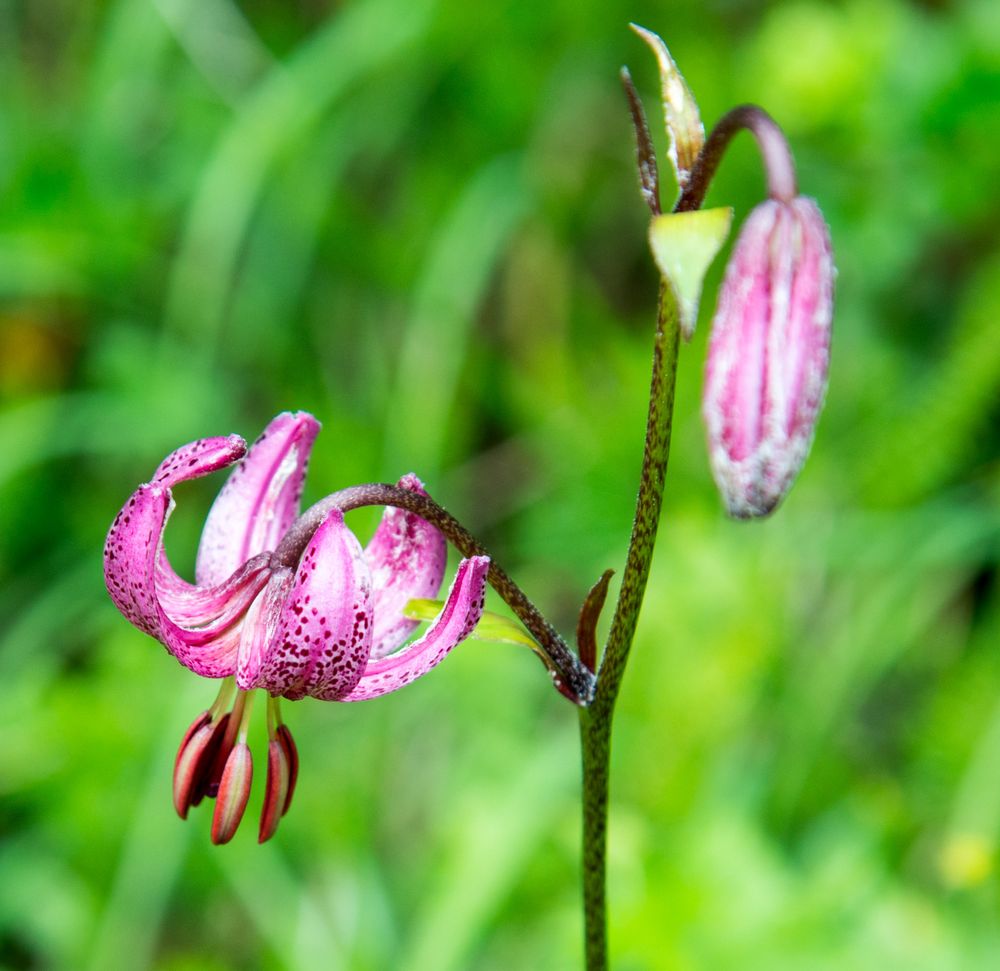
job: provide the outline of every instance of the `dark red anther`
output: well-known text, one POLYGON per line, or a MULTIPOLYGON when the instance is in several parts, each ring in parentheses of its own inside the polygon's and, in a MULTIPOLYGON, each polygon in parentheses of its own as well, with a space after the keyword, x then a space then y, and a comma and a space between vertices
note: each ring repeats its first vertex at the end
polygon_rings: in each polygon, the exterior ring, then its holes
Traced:
POLYGON ((213 728, 205 712, 186 733, 177 754, 173 777, 173 795, 175 808, 181 818, 186 819, 189 808, 194 804, 193 795, 197 791, 199 777, 203 770, 206 749, 213 735, 213 728))
POLYGON ((245 742, 240 742, 233 747, 226 762, 218 790, 211 831, 212 842, 217 845, 227 843, 234 835, 243 816, 249 796, 252 782, 252 757, 249 749, 245 742))
POLYGON ((594 674, 597 669, 597 650, 596 627, 602 609, 606 600, 609 583, 614 571, 606 570, 588 593, 582 606, 578 621, 577 630, 578 653, 583 664, 594 674))
POLYGON ((207 710, 201 713, 191 724, 187 730, 180 744, 175 761, 175 773, 186 747, 195 733, 204 725, 211 721, 211 713, 207 710))
POLYGON ((271 838, 276 831, 287 800, 288 786, 290 775, 290 767, 286 749, 279 739, 275 738, 270 741, 268 749, 268 759, 266 783, 258 837, 260 844, 271 838))
MULTIPOLYGON (((200 759, 190 796, 190 806, 198 806, 205 796, 214 797, 218 789, 218 782, 225 764, 225 758, 220 756, 227 733, 231 715, 227 712, 212 727, 212 734, 200 759)), ((231 749, 231 744, 227 752, 231 749)))
POLYGON ((223 773, 228 759, 233 749, 238 728, 238 722, 231 717, 231 713, 226 713, 218 722, 216 736, 213 740, 213 753, 211 761, 206 760, 205 775, 202 780, 202 787, 193 805, 197 805, 204 795, 214 799, 218 793, 223 773))
POLYGON ((285 759, 288 765, 288 777, 287 792, 280 815, 286 814, 290 806, 297 779, 299 767, 299 759, 296 746, 290 731, 284 723, 277 725, 276 734, 277 740, 281 745, 285 755, 285 759))

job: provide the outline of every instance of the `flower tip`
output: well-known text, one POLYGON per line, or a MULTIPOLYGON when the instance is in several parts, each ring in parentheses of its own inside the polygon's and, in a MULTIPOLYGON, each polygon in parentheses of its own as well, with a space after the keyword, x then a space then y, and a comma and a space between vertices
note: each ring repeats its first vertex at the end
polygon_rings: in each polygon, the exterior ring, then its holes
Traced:
POLYGON ((150 483, 159 485, 168 489, 183 481, 204 476, 231 465, 244 457, 247 451, 246 441, 240 436, 234 434, 227 436, 213 437, 197 440, 181 447, 168 455, 159 465, 150 483))
POLYGON ((745 495, 735 494, 724 496, 727 514, 731 519, 739 521, 749 521, 768 518, 779 506, 784 496, 784 492, 778 493, 745 495))
POLYGON ((655 44, 657 41, 662 44, 662 39, 653 32, 648 29, 643 27, 635 22, 630 21, 627 26, 634 33, 648 43, 655 44))
POLYGON ((411 472, 403 475, 398 481, 397 486, 400 488, 423 495, 427 495, 423 481, 415 473, 411 472))
POLYGON ((306 411, 287 411, 279 414, 269 423, 267 431, 270 435, 279 432, 290 436, 299 435, 307 435, 311 443, 322 427, 320 422, 310 413, 306 411))
POLYGON ((230 842, 242 819, 249 797, 252 780, 252 758, 249 748, 245 742, 239 742, 232 750, 227 760, 220 784, 212 822, 211 837, 213 844, 220 845, 230 842))
POLYGON ((223 582, 251 556, 274 549, 298 515, 300 499, 309 457, 320 424, 307 412, 282 412, 271 421, 245 453, 240 463, 232 472, 213 504, 205 523, 197 554, 195 576, 199 584, 216 585, 223 582))
POLYGON ((665 43, 659 35, 634 23, 629 23, 631 30, 647 44, 656 57, 660 69, 661 95, 667 133, 670 141, 668 154, 679 185, 682 189, 687 185, 696 160, 704 143, 704 131, 696 101, 678 69, 665 43))

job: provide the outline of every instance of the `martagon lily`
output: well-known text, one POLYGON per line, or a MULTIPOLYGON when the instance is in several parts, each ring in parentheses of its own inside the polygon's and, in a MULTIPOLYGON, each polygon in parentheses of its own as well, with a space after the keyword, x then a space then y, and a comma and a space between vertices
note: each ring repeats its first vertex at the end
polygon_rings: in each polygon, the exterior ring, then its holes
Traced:
MULTIPOLYGON (((297 778, 298 756, 291 734, 281 717, 278 698, 362 701, 397 690, 433 668, 472 631, 482 615, 489 558, 477 555, 461 561, 442 611, 420 638, 400 649, 418 623, 403 614, 409 600, 436 596, 446 566, 447 542, 437 528, 407 510, 387 508, 371 541, 363 549, 336 507, 327 513, 293 563, 275 553, 297 519, 308 459, 320 423, 301 411, 278 415, 249 450, 239 436, 205 438, 180 448, 163 460, 150 482, 137 488, 112 524, 105 546, 105 581, 113 602, 134 626, 160 641, 180 663, 202 677, 223 680, 216 701, 192 723, 181 743, 174 768, 174 804, 182 818, 206 796, 216 798, 211 835, 215 844, 231 840, 242 818, 251 788, 252 760, 246 738, 255 689, 267 691, 267 776, 259 830, 261 843, 272 836, 289 805, 297 778), (210 510, 200 541, 193 584, 181 578, 170 565, 163 546, 163 531, 174 504, 171 489, 178 484, 239 462, 210 510)), ((425 495, 420 479, 408 474, 398 484, 403 489, 425 495)))

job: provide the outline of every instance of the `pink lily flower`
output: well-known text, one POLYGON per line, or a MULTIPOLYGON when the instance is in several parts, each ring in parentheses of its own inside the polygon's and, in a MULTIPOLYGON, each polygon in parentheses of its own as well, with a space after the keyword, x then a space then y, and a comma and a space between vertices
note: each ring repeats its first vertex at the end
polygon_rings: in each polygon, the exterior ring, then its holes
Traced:
POLYGON ((728 264, 712 326, 702 409, 707 430, 712 470, 729 514, 738 518, 766 517, 788 492, 808 454, 827 384, 832 310, 834 269, 829 232, 818 206, 809 198, 795 197, 788 199, 771 198, 757 206, 746 219, 728 264))
MULTIPOLYGON (((202 439, 178 449, 162 462, 151 481, 136 490, 113 522, 105 545, 105 581, 113 602, 134 626, 160 641, 179 662, 200 676, 224 681, 215 703, 192 723, 179 748, 174 774, 174 803, 182 818, 206 796, 216 798, 211 837, 216 844, 231 840, 247 806, 253 762, 245 740, 255 688, 267 691, 269 741, 266 786, 258 839, 269 839, 289 805, 297 777, 298 757, 292 736, 280 716, 278 697, 296 700, 308 695, 326 701, 360 701, 395 691, 432 669, 473 630, 482 614, 489 558, 474 557, 461 561, 441 613, 418 640, 402 646, 417 625, 401 612, 410 599, 436 597, 448 557, 445 538, 436 528, 410 512, 388 507, 371 541, 363 549, 336 508, 325 517, 293 567, 271 555, 297 518, 307 462, 320 423, 304 412, 277 416, 249 450, 239 436, 202 439), (182 579, 171 566, 163 548, 163 531, 173 506, 172 486, 231 465, 239 461, 208 515, 198 549, 194 584, 182 579)), ((406 475, 398 486, 422 494, 424 490, 416 475, 406 475)))

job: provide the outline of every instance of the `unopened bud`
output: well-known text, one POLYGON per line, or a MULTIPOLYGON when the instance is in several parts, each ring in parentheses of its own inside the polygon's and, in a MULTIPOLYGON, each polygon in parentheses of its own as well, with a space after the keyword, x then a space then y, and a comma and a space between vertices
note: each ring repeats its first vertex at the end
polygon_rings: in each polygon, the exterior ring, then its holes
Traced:
POLYGON ((227 759, 218 790, 211 831, 212 842, 217 845, 227 843, 236 832, 245 810, 250 792, 252 780, 252 758, 249 748, 244 741, 240 741, 234 746, 227 759))
POLYGON ((827 384, 834 270, 828 229, 814 201, 798 196, 790 201, 771 199, 757 206, 746 220, 727 267, 712 328, 703 400, 712 469, 729 514, 740 519, 769 515, 787 493, 808 453, 827 384))

